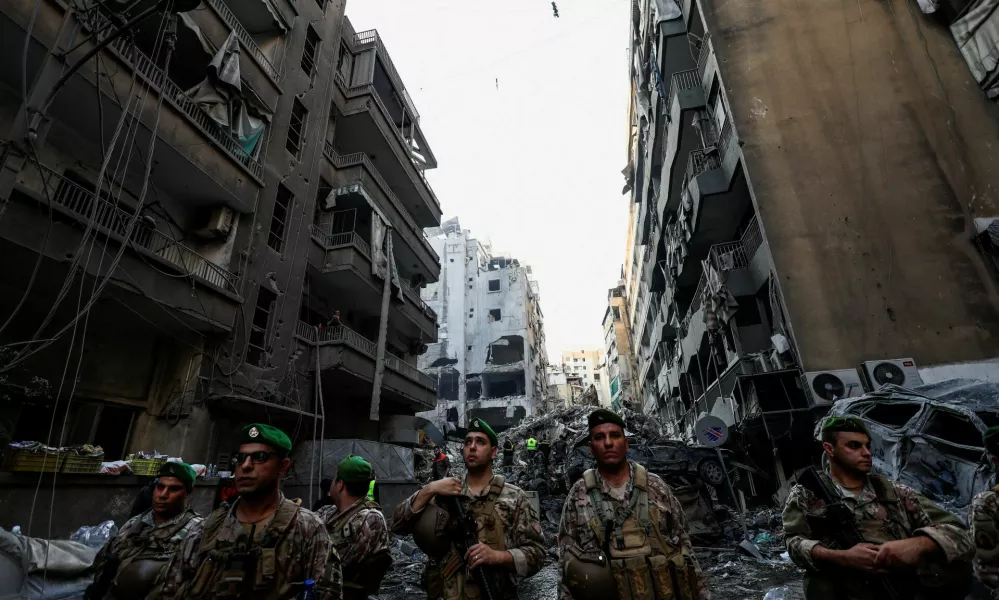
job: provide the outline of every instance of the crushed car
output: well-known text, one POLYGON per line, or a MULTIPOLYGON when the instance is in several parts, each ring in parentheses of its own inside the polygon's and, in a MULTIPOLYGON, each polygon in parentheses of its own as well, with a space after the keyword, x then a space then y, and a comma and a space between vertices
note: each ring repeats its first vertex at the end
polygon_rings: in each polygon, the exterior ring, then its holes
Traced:
MULTIPOLYGON (((907 389, 890 384, 861 396, 836 401, 829 412, 830 416, 856 415, 866 423, 872 434, 871 445, 874 468, 885 475, 913 488, 927 497, 960 514, 976 493, 988 488, 995 475, 995 470, 983 447, 982 434, 988 426, 999 425, 999 384, 976 380, 954 379, 907 389)), ((816 427, 816 439, 819 439, 820 422, 816 427)))

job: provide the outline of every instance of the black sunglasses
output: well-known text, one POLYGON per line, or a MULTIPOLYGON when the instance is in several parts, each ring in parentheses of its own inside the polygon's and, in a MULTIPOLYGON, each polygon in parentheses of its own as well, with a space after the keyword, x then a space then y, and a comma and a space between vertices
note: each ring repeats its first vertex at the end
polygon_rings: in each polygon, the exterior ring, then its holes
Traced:
POLYGON ((249 458, 252 464, 262 464, 268 461, 271 457, 278 456, 278 452, 261 451, 249 452, 251 453, 237 452, 232 459, 232 464, 235 466, 240 466, 249 458))

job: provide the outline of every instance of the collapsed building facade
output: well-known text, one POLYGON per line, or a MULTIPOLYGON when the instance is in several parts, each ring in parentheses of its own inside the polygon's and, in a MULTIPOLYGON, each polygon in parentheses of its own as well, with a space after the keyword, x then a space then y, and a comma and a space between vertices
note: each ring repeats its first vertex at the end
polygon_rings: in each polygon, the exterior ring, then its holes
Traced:
POLYGON ((346 3, 243 0, 168 1, 157 4, 147 18, 121 36, 113 35, 135 12, 117 12, 124 3, 88 3, 80 10, 55 0, 0 3, 0 36, 5 42, 0 80, 0 129, 3 133, 0 221, 2 265, 0 442, 35 439, 53 445, 98 444, 112 461, 133 452, 154 450, 197 463, 226 465, 241 424, 260 420, 284 427, 295 440, 353 438, 388 447, 372 453, 391 455, 417 441, 412 415, 435 406, 436 381, 416 369, 416 357, 436 336, 436 314, 420 297, 419 287, 438 278, 440 264, 422 229, 440 224, 441 208, 424 172, 437 164, 419 125, 419 115, 377 31, 355 32, 344 12, 346 3), (97 52, 76 71, 68 70, 90 51, 97 52))
POLYGON ((986 376, 999 352, 996 244, 988 229, 999 212, 996 136, 999 132, 998 107, 976 86, 954 37, 937 19, 914 11, 915 3, 862 1, 860 7, 828 1, 747 6, 711 0, 633 0, 631 20, 632 95, 626 192, 629 196, 629 245, 625 273, 632 345, 637 355, 636 386, 644 411, 661 416, 674 437, 690 439, 696 418, 710 412, 734 427, 734 444, 743 445, 762 464, 774 464, 777 486, 794 465, 811 458, 794 451, 810 440, 812 421, 835 400, 889 383, 913 385, 960 362, 963 376, 986 376))
POLYGON ((462 230, 456 217, 427 232, 431 244, 441 258, 439 282, 428 284, 422 293, 425 301, 440 317, 439 338, 419 359, 420 370, 434 378, 437 386, 437 406, 421 414, 444 430, 446 423, 465 427, 470 419, 482 417, 498 430, 509 427, 545 408, 548 394, 547 360, 543 317, 538 282, 533 279, 530 268, 505 255, 493 254, 490 243, 473 238, 469 230, 462 230))

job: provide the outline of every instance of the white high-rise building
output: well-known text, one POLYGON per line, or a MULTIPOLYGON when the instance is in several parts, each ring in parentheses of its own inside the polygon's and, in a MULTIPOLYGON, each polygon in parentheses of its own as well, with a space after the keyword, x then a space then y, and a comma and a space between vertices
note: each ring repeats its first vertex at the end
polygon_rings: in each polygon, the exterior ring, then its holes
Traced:
POLYGON ((470 419, 481 417, 497 430, 502 430, 543 409, 547 395, 547 358, 538 283, 531 278, 531 268, 506 255, 493 254, 489 241, 477 240, 453 218, 426 232, 441 261, 441 280, 422 289, 422 298, 439 316, 438 340, 419 359, 419 369, 438 380, 438 403, 436 409, 420 414, 441 426, 448 421, 464 426, 470 419))

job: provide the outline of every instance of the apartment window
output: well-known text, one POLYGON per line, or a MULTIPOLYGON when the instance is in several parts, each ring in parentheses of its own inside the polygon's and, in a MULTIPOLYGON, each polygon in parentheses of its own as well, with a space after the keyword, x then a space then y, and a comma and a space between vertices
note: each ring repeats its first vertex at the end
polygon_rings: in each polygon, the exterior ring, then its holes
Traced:
POLYGON ((301 62, 301 66, 306 75, 311 79, 315 73, 316 60, 321 40, 314 28, 310 25, 307 30, 307 34, 303 51, 301 62))
POLYGON ((492 292, 496 292, 500 291, 500 279, 493 279, 488 281, 488 291, 492 292))
POLYGON ((280 253, 283 247, 284 239, 287 228, 287 221, 294 196, 283 184, 279 184, 275 199, 274 207, 271 220, 268 238, 268 245, 276 251, 280 253))
POLYGON ((621 317, 619 307, 614 306, 616 307, 612 307, 613 314, 615 322, 616 321, 620 321, 621 317))
POLYGON ((353 56, 346 45, 342 45, 338 58, 337 71, 337 77, 342 78, 344 85, 349 85, 351 77, 353 56))
POLYGON ((265 361, 267 334, 270 323, 270 318, 276 299, 276 294, 268 288, 261 286, 258 291, 257 299, 252 318, 246 356, 246 362, 258 366, 263 366, 265 361))
POLYGON ((329 194, 333 188, 331 184, 323 178, 321 176, 320 179, 315 204, 314 223, 318 225, 320 221, 320 216, 325 208, 325 201, 329 194))
POLYGON ((500 309, 491 309, 489 312, 489 317, 491 322, 496 321, 501 321, 501 313, 500 309))
POLYGON ((305 134, 305 125, 307 118, 308 112, 300 100, 296 98, 293 104, 286 145, 287 149, 294 157, 299 158, 302 144, 305 134))

